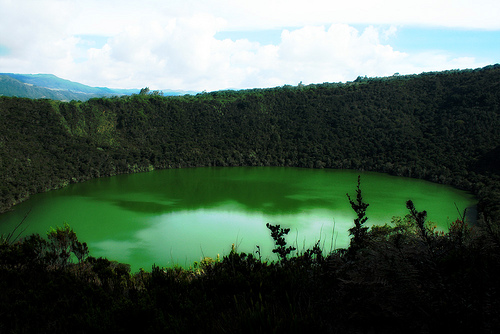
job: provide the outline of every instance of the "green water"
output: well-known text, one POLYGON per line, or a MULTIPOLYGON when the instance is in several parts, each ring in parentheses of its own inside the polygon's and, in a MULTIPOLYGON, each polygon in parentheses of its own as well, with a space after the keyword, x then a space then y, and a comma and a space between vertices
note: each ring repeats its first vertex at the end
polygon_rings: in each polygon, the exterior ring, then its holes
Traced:
POLYGON ((419 211, 428 210, 428 218, 444 230, 458 216, 455 204, 462 210, 475 205, 475 200, 470 194, 448 187, 419 180, 390 176, 384 174, 341 170, 258 167, 240 167, 235 168, 210 168, 176 169, 98 179, 34 196, 28 201, 16 206, 15 210, 0 216, 0 233, 9 233, 31 208, 26 221, 27 231, 23 234, 38 233, 43 235, 52 227, 61 226, 66 222, 75 230, 80 240, 87 242, 92 255, 131 264, 133 272, 142 267, 149 271, 153 263, 162 266, 178 265, 188 266, 202 258, 228 254, 233 243, 239 251, 254 252, 258 244, 265 259, 277 259, 272 253, 273 243, 265 224, 270 223, 292 228, 286 240, 300 251, 310 247, 320 238, 324 250, 348 246, 348 229, 353 226, 354 213, 347 200, 346 193, 354 197, 359 173, 364 200, 370 204, 367 211, 368 224, 388 224, 393 216, 407 215, 405 204, 411 198, 419 211))

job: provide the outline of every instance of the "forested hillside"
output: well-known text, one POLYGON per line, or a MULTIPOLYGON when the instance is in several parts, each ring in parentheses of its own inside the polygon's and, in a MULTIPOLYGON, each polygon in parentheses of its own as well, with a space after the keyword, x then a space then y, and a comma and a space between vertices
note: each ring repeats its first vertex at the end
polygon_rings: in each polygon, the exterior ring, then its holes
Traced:
POLYGON ((0 207, 3 212, 32 194, 97 177, 164 168, 204 166, 292 166, 312 168, 344 168, 385 172, 398 175, 421 178, 473 191, 480 199, 480 209, 490 215, 498 210, 499 194, 498 190, 500 135, 500 65, 475 70, 442 72, 384 78, 359 78, 354 82, 343 84, 328 83, 304 86, 205 93, 194 96, 171 97, 143 94, 112 98, 92 99, 86 102, 65 102, 1 97, 0 104, 0 207))
POLYGON ((375 79, 361 78, 351 83, 218 92, 180 97, 141 94, 128 97, 65 103, 53 101, 0 97, 0 186, 1 210, 6 210, 35 193, 102 176, 164 168, 258 165, 364 169, 426 179, 473 191, 479 197, 479 219, 472 228, 461 213, 445 233, 436 230, 426 218, 425 208, 416 208, 411 201, 407 201, 408 216, 394 218, 390 225, 364 227, 367 217, 360 182, 348 199, 356 215, 348 248, 324 251, 319 240, 313 248, 300 251, 286 244, 287 228, 267 224, 279 261, 264 260, 259 251, 251 254, 240 253, 234 245, 230 253, 216 258, 204 258, 190 268, 152 266, 151 271, 130 272, 130 265, 93 257, 68 225, 50 230, 46 238, 36 235, 17 237, 22 228, 0 237, 0 333, 130 333, 300 333, 311 331, 326 333, 498 333, 500 329, 500 130, 500 65, 472 71, 457 71, 375 79))

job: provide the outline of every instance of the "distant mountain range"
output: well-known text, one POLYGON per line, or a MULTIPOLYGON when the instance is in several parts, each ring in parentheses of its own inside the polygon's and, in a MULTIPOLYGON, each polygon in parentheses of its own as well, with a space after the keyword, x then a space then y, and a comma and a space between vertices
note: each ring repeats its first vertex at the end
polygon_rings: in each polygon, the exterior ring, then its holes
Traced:
MULTIPOLYGON (((63 79, 51 74, 26 74, 0 73, 0 96, 10 96, 25 97, 35 99, 45 98, 49 99, 65 101, 76 100, 85 101, 92 98, 130 95, 139 93, 141 89, 115 89, 104 87, 92 87, 79 83, 63 79)), ((197 92, 165 89, 167 90, 162 90, 164 96, 175 96, 199 93, 197 92)))

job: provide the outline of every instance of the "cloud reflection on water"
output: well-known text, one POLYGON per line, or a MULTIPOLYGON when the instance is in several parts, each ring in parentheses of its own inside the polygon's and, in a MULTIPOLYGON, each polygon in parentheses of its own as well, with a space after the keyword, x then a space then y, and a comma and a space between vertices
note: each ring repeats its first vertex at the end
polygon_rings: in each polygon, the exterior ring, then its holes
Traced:
POLYGON ((298 214, 268 215, 262 213, 245 211, 242 205, 235 202, 225 202, 216 208, 178 211, 167 213, 151 218, 149 224, 143 228, 136 231, 134 235, 127 240, 122 241, 110 239, 91 244, 94 253, 105 255, 120 261, 132 264, 132 268, 136 270, 141 267, 148 268, 154 263, 161 266, 179 265, 188 266, 204 257, 224 256, 230 252, 232 242, 240 252, 254 253, 258 244, 264 257, 274 261, 275 256, 272 252, 274 245, 265 223, 279 224, 292 230, 287 237, 287 242, 294 245, 300 252, 312 247, 320 238, 320 243, 328 251, 333 247, 332 242, 338 247, 345 247, 349 243, 344 231, 352 225, 352 217, 340 216, 335 218, 335 231, 331 211, 319 209, 305 210, 298 214))

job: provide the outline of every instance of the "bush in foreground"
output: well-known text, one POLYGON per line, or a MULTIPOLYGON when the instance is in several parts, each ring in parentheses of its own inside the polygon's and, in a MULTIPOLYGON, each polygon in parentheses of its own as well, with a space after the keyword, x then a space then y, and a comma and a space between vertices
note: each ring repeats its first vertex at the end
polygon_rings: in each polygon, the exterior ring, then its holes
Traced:
MULTIPOLYGON (((334 333, 428 333, 456 332, 495 333, 500 327, 500 266, 499 235, 491 221, 480 220, 473 228, 461 218, 452 223, 448 232, 438 232, 412 204, 408 201, 409 216, 394 219, 390 224, 365 229, 362 218, 350 234, 363 237, 352 241, 348 249, 339 249, 327 254, 320 249, 319 242, 311 249, 292 255, 284 239, 287 231, 279 226, 269 226, 280 261, 261 260, 260 255, 240 253, 233 247, 230 253, 221 258, 206 258, 189 269, 153 267, 150 272, 131 273, 128 265, 89 256, 85 243, 80 243, 69 225, 50 231, 47 240, 35 234, 18 240, 2 236, 0 246, 0 333, 14 332, 67 333, 172 332, 176 333, 297 332, 316 330, 334 333)), ((358 184, 359 198, 350 204, 364 208, 358 184)), ((360 210, 358 217, 365 217, 360 210)))

